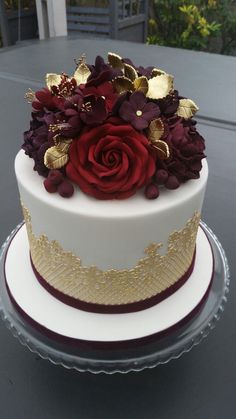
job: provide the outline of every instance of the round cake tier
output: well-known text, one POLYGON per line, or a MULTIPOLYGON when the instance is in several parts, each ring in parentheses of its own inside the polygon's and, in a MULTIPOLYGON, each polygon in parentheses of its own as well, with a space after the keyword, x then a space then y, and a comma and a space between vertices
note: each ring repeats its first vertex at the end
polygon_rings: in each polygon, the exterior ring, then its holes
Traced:
POLYGON ((33 265, 36 275, 52 288, 67 297, 90 304, 105 306, 119 306, 131 304, 150 299, 162 293, 187 279, 194 262, 195 242, 208 173, 207 163, 203 160, 203 168, 199 179, 188 181, 175 191, 161 190, 160 197, 155 200, 147 200, 141 191, 127 200, 100 201, 84 194, 77 188, 73 197, 67 200, 56 194, 50 194, 45 191, 43 184, 43 178, 33 171, 33 161, 20 151, 16 158, 15 167, 23 209, 27 227, 33 265))

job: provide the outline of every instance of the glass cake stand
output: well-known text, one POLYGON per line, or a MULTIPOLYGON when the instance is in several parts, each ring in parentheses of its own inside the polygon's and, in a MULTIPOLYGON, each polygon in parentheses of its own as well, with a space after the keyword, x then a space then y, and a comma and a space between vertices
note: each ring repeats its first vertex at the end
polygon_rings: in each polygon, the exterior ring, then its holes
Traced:
POLYGON ((220 317, 226 303, 229 289, 229 267, 225 253, 218 239, 206 224, 201 221, 201 226, 204 230, 211 244, 214 256, 215 270, 211 289, 208 297, 199 314, 176 332, 171 333, 168 337, 158 339, 154 342, 144 344, 135 348, 114 350, 91 350, 74 347, 71 345, 59 343, 52 339, 47 337, 35 329, 25 320, 21 316, 13 305, 8 294, 4 278, 4 256, 12 237, 22 224, 21 224, 11 233, 2 246, 0 253, 0 313, 3 320, 14 336, 18 338, 20 342, 33 352, 57 365, 60 365, 68 369, 74 369, 78 371, 88 371, 96 374, 101 372, 111 374, 118 372, 123 373, 127 373, 131 371, 140 371, 146 368, 152 368, 160 364, 168 363, 170 360, 179 358, 183 353, 188 352, 202 341, 215 326, 220 317))

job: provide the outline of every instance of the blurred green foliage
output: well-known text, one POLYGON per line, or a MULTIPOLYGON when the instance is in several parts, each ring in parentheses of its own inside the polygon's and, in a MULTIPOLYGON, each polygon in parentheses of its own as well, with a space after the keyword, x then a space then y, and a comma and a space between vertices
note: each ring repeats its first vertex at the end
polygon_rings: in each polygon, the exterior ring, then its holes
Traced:
POLYGON ((236 0, 168 0, 150 0, 150 9, 149 30, 148 43, 183 48, 207 51, 225 54, 236 54, 236 0))

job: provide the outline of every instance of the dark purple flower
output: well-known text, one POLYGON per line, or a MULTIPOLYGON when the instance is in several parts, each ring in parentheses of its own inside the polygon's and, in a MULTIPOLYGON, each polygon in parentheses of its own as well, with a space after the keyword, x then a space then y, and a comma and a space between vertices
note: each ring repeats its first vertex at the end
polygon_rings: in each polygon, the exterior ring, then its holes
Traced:
POLYGON ((90 96, 88 96, 84 98, 84 102, 80 115, 81 120, 87 125, 99 125, 103 123, 107 117, 108 113, 106 107, 106 103, 104 98, 100 97, 90 96))
POLYGON ((137 92, 132 93, 129 99, 124 101, 121 106, 119 110, 119 114, 124 121, 129 122, 138 130, 142 130, 148 127, 150 121, 156 118, 160 115, 160 110, 157 104, 152 102, 148 102, 144 94, 140 91, 135 91, 137 92))
POLYGON ((175 114, 178 108, 179 104, 179 100, 178 91, 174 90, 171 94, 166 96, 165 98, 157 100, 157 102, 163 115, 167 117, 169 117, 175 114))
POLYGON ((46 177, 48 173, 48 169, 44 164, 44 155, 47 149, 53 145, 53 141, 49 137, 48 132, 48 128, 45 122, 39 122, 34 116, 30 124, 30 129, 24 133, 24 142, 22 147, 26 154, 33 159, 35 163, 34 168, 39 174, 46 177))
POLYGON ((83 94, 81 90, 79 89, 77 89, 77 90, 74 95, 73 95, 70 97, 68 97, 64 104, 64 109, 74 109, 78 111, 81 107, 83 102, 83 94))
POLYGON ((41 111, 46 110, 55 111, 63 109, 65 99, 61 97, 56 96, 47 88, 43 88, 35 93, 35 100, 32 102, 32 106, 35 111, 41 111))
POLYGON ((140 66, 136 68, 136 69, 140 76, 144 76, 148 78, 149 80, 151 77, 151 75, 154 68, 153 66, 145 67, 147 68, 140 66))
POLYGON ((53 113, 45 115, 44 120, 48 127, 49 132, 52 136, 59 134, 64 137, 70 138, 79 134, 82 126, 82 123, 79 112, 75 109, 67 108, 63 112, 53 113))
POLYGON ((99 56, 97 56, 95 61, 95 65, 93 66, 90 65, 88 66, 91 72, 90 76, 89 76, 85 87, 98 86, 102 83, 113 80, 116 77, 121 73, 121 71, 117 69, 113 69, 109 64, 106 64, 103 58, 99 56))
POLYGON ((199 178, 202 165, 201 161, 205 156, 204 152, 205 148, 205 142, 202 136, 197 131, 195 127, 195 121, 190 122, 191 120, 186 121, 179 117, 173 117, 166 121, 169 127, 165 138, 170 150, 170 157, 164 161, 158 161, 157 166, 157 170, 162 169, 166 170, 170 176, 175 176, 181 184, 182 183, 190 179, 195 179, 199 178))

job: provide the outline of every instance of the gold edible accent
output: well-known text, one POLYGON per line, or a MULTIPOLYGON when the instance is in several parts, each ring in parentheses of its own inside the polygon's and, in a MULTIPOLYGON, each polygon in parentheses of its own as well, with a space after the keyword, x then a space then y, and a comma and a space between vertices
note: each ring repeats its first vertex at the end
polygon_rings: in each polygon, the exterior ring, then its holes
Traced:
POLYGON ((53 73, 50 73, 46 74, 46 84, 49 90, 51 90, 51 87, 54 86, 59 86, 61 82, 61 75, 60 75, 53 73))
POLYGON ((147 96, 151 99, 160 99, 165 97, 172 91, 173 87, 173 76, 168 74, 160 74, 148 80, 149 90, 148 88, 147 96))
POLYGON ((131 65, 124 63, 124 75, 132 81, 134 81, 137 77, 138 79, 138 74, 134 67, 131 66, 131 65))
POLYGON ((158 157, 162 160, 169 158, 170 154, 169 147, 167 143, 161 139, 164 133, 164 124, 160 117, 159 118, 152 121, 151 122, 148 129, 148 138, 154 148, 156 149, 158 157))
POLYGON ((155 67, 152 71, 151 76, 153 77, 158 76, 162 74, 166 74, 167 73, 163 70, 156 68, 155 67))
POLYGON ((179 104, 179 106, 176 113, 177 113, 177 115, 184 118, 184 119, 188 119, 192 117, 199 109, 198 107, 193 100, 189 99, 180 99, 179 104))
POLYGON ((116 69, 120 69, 123 70, 124 66, 124 64, 122 58, 122 57, 117 54, 109 52, 108 55, 108 61, 111 66, 116 69))
POLYGON ((90 76, 91 72, 88 67, 83 60, 78 66, 73 76, 74 80, 75 79, 78 86, 81 84, 85 84, 86 83, 89 76, 90 76))
POLYGON ((127 91, 134 91, 134 87, 132 81, 126 77, 124 76, 118 76, 113 80, 113 84, 114 88, 115 89, 117 93, 121 94, 127 91))
POLYGON ((164 246, 160 243, 152 243, 144 250, 145 256, 137 261, 136 265, 129 269, 116 269, 102 270, 95 266, 84 266, 80 258, 71 252, 64 250, 57 241, 50 241, 46 235, 41 235, 37 237, 32 230, 31 217, 29 211, 22 205, 28 236, 32 260, 36 269, 43 278, 54 288, 65 294, 89 303, 112 305, 125 304, 144 300, 153 296, 163 291, 175 283, 187 270, 191 264, 194 252, 198 227, 200 219, 200 213, 195 212, 193 216, 187 223, 182 230, 172 232, 169 237, 166 253, 160 255, 159 250, 164 246))
POLYGON ((161 118, 157 118, 159 119, 152 120, 150 123, 148 130, 148 138, 151 142, 155 142, 159 140, 160 140, 164 133, 164 124, 161 118))
POLYGON ((74 61, 76 65, 77 68, 81 63, 85 63, 86 65, 86 54, 84 53, 78 58, 74 59, 74 61))
POLYGON ((61 168, 67 164, 69 158, 68 153, 68 152, 70 144, 72 141, 71 139, 66 139, 56 135, 54 139, 55 146, 51 147, 50 148, 46 150, 44 157, 44 163, 47 168, 52 169, 57 169, 61 168))
POLYGON ((143 112, 141 110, 137 110, 136 113, 137 116, 142 116, 143 112))
POLYGON ((26 102, 31 103, 36 100, 35 93, 30 87, 28 90, 29 91, 25 93, 24 98, 28 101, 26 102))
POLYGON ((160 160, 164 160, 169 158, 170 154, 169 148, 166 142, 161 140, 159 140, 157 141, 152 143, 152 146, 156 149, 157 153, 158 156, 160 160))
POLYGON ((134 90, 142 91, 144 94, 145 95, 147 94, 149 86, 148 84, 148 80, 145 76, 141 76, 136 79, 135 79, 133 83, 134 87, 134 90))

